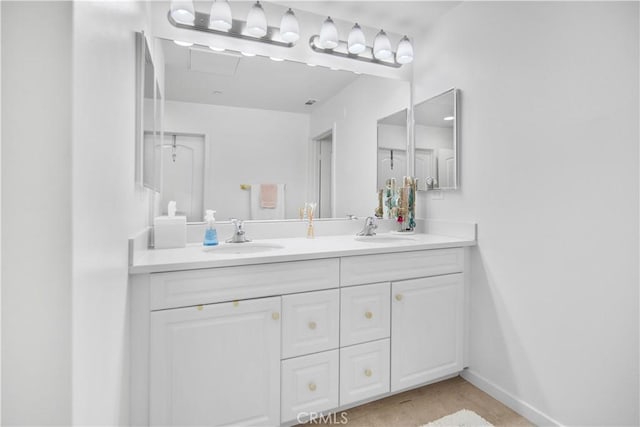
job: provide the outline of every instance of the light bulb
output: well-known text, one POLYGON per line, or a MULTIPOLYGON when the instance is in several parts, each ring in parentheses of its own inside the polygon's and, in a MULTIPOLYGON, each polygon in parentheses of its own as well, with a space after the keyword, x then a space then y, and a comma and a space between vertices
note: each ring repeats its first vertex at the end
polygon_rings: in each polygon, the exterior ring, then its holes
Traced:
POLYGON ((360 26, 356 22, 348 36, 348 49, 349 53, 354 54, 359 54, 365 51, 366 47, 366 41, 365 36, 360 26))
POLYGON ((396 62, 400 64, 407 64, 412 62, 414 58, 414 53, 412 45, 410 41, 407 36, 404 36, 398 44, 396 54, 396 62))
POLYGON ((170 11, 171 16, 175 21, 179 23, 193 25, 195 18, 195 12, 194 5, 192 0, 171 0, 170 11))
POLYGON ((373 52, 376 59, 382 60, 386 60, 392 57, 393 53, 391 49, 391 44, 389 39, 384 30, 380 30, 376 36, 374 41, 373 52))
POLYGON ((299 24, 297 19, 294 13, 290 7, 287 12, 283 16, 281 21, 280 30, 280 37, 286 42, 291 43, 295 43, 299 38, 299 24))
POLYGON ((329 16, 323 23, 320 31, 319 40, 320 47, 324 49, 332 49, 338 46, 338 31, 336 26, 332 19, 329 16))
POLYGON ((246 25, 246 29, 249 34, 255 37, 264 37, 267 33, 267 22, 265 12, 258 0, 251 8, 248 14, 246 25))
POLYGON ((209 24, 209 28, 216 30, 223 31, 228 31, 232 26, 232 18, 231 9, 229 4, 227 0, 214 0, 211 7, 209 24))

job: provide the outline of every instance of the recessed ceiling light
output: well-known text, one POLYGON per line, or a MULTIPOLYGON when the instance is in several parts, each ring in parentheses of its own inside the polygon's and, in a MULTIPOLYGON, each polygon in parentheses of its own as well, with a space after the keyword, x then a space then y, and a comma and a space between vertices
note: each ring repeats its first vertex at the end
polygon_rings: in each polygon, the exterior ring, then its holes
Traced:
POLYGON ((444 118, 445 121, 449 121, 454 120, 454 117, 452 116, 448 116, 444 118))
POLYGON ((257 55, 254 53, 247 52, 241 51, 240 53, 245 56, 248 57, 253 57, 257 55))
POLYGON ((225 51, 225 48, 218 47, 214 46, 209 46, 210 49, 218 52, 222 52, 225 51))
POLYGON ((188 47, 192 46, 193 44, 194 43, 177 40, 174 40, 174 43, 179 46, 188 47))
POLYGON ((270 57, 270 59, 277 62, 281 62, 285 60, 284 59, 276 57, 270 57))

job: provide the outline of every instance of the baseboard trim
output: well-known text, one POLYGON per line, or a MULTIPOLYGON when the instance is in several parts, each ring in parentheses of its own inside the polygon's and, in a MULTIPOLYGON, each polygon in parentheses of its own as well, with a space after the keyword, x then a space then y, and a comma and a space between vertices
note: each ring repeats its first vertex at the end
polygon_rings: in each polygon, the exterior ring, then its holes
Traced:
POLYGON ((562 426, 562 424, 505 390, 501 387, 481 376, 469 369, 465 369, 460 375, 469 382, 527 419, 538 426, 562 426))

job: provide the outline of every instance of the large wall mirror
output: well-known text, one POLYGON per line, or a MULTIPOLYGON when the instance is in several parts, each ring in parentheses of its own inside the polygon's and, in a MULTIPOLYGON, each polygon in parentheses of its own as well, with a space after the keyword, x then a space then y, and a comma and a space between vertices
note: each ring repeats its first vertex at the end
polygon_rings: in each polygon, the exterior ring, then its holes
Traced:
POLYGON ((204 209, 215 209, 220 220, 231 218, 266 220, 277 219, 297 219, 305 202, 317 202, 316 217, 323 218, 371 215, 376 207, 377 146, 376 141, 378 118, 387 116, 410 105, 410 85, 408 81, 395 80, 260 56, 248 56, 232 51, 216 51, 206 46, 180 46, 169 40, 160 40, 164 57, 165 92, 163 122, 164 139, 155 147, 162 159, 161 210, 166 210, 167 200, 176 200, 179 213, 186 215, 190 222, 202 221, 204 209))
POLYGON ((445 190, 458 188, 459 184, 458 163, 458 138, 457 123, 459 119, 458 114, 458 89, 452 89, 418 104, 414 106, 414 117, 415 125, 414 129, 415 145, 415 174, 419 181, 418 189, 440 189, 445 190))

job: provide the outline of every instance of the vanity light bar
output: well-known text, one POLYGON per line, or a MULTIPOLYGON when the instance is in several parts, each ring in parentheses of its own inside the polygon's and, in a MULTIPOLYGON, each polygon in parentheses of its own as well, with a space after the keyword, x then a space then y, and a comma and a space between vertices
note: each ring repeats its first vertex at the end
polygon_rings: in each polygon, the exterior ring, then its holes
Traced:
POLYGON ((199 31, 206 33, 248 40, 261 42, 282 47, 290 48, 294 46, 295 42, 285 42, 280 39, 280 31, 277 27, 267 26, 267 31, 265 35, 261 37, 252 36, 246 33, 246 22, 244 21, 233 19, 231 28, 227 31, 216 30, 209 27, 210 18, 209 14, 195 11, 195 20, 192 25, 176 21, 172 18, 171 11, 168 14, 168 20, 170 24, 177 28, 199 31))
POLYGON ((378 64, 394 68, 399 68, 403 65, 394 61, 395 53, 392 52, 392 54, 389 60, 383 60, 375 58, 372 47, 367 46, 363 52, 359 54, 351 54, 348 50, 348 44, 346 41, 338 40, 338 45, 332 49, 327 49, 320 47, 320 35, 314 35, 309 39, 309 44, 312 50, 316 52, 365 62, 378 64))

